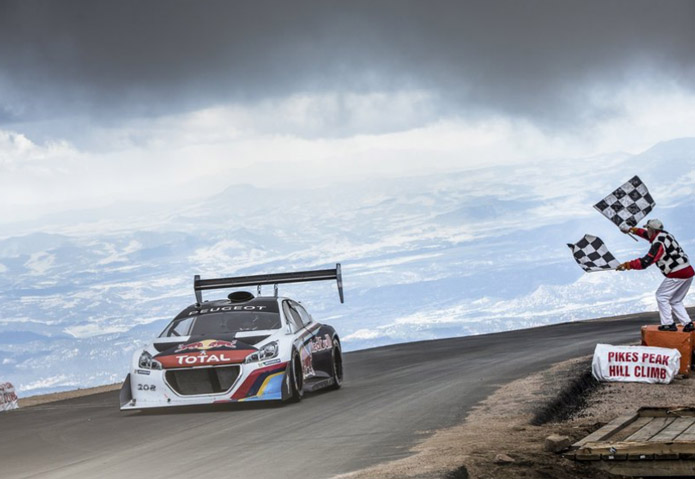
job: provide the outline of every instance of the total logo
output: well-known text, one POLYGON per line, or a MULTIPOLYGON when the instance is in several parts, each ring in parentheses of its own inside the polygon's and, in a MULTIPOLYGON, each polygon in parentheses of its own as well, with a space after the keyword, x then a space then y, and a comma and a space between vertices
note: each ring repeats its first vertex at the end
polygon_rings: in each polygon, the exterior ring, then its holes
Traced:
POLYGON ((228 356, 223 352, 219 353, 194 355, 185 355, 177 356, 176 358, 178 365, 203 365, 227 363, 233 361, 234 358, 228 356))
POLYGON ((233 349, 236 348, 237 340, 228 341, 211 339, 213 340, 206 340, 185 344, 180 345, 176 351, 177 352, 185 351, 190 350, 205 350, 217 348, 229 348, 233 349))

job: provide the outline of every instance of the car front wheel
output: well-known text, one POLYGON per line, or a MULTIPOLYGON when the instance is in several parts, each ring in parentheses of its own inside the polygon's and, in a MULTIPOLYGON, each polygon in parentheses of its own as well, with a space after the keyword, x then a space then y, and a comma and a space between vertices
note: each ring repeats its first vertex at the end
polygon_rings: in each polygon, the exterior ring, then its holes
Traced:
POLYGON ((295 351, 292 356, 289 374, 289 390, 290 394, 288 400, 290 402, 299 402, 303 396, 303 377, 302 366, 299 354, 295 351))

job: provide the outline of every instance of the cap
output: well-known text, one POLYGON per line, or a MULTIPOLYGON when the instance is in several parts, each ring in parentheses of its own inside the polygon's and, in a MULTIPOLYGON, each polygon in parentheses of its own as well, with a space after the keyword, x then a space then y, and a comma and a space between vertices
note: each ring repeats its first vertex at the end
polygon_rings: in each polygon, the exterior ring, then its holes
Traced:
POLYGON ((656 219, 651 219, 647 221, 647 222, 644 226, 651 229, 660 231, 663 230, 663 224, 660 220, 656 219))

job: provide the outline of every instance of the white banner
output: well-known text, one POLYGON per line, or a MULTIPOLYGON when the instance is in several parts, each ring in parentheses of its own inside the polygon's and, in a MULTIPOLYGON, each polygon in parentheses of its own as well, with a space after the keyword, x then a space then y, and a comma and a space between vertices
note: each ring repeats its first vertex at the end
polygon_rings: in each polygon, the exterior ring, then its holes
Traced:
POLYGON ((14 386, 10 383, 0 383, 0 411, 5 411, 18 408, 18 399, 15 393, 14 386))
POLYGON ((601 381, 660 383, 669 384, 679 371, 681 354, 677 349, 642 346, 616 346, 605 344, 597 344, 593 357, 592 368, 593 377, 601 381))

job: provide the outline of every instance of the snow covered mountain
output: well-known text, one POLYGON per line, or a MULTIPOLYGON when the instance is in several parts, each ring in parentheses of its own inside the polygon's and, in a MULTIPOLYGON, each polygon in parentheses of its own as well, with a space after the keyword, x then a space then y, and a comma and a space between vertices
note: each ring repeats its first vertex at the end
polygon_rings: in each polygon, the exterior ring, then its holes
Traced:
MULTIPOLYGON (((347 350, 400 342, 484 333, 654 309, 653 292, 661 279, 658 271, 585 274, 575 265, 566 244, 588 233, 600 236, 620 261, 643 255, 647 247, 621 234, 591 206, 611 190, 637 173, 649 187, 658 205, 650 217, 659 217, 690 254, 695 256, 695 138, 664 142, 639 155, 615 154, 578 160, 560 159, 426 176, 334 185, 321 189, 260 189, 240 184, 192 205, 120 205, 117 209, 71 212, 30 223, 0 225, 0 379, 14 382, 21 396, 121 381, 133 350, 159 332, 173 315, 193 301, 192 276, 199 273, 203 278, 329 267, 342 262, 347 303, 340 305, 333 283, 281 286, 281 293, 301 299, 317 319, 336 326, 347 350)), ((687 302, 695 305, 692 292, 687 302)))

